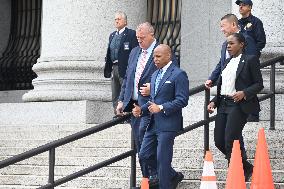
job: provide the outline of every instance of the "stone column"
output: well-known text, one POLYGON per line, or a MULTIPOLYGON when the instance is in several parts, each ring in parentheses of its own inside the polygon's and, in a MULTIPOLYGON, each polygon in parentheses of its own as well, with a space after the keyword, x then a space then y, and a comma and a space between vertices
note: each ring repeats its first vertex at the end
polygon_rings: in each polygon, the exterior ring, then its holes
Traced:
POLYGON ((115 30, 114 25, 114 15, 116 11, 124 11, 128 17, 128 27, 135 29, 138 24, 145 21, 147 8, 146 0, 135 0, 131 1, 123 0, 119 1, 113 0, 104 0, 100 1, 88 0, 49 0, 43 2, 41 55, 33 69, 39 77, 33 80, 34 89, 30 91, 23 96, 23 101, 75 101, 80 100, 111 101, 110 83, 109 79, 103 78, 104 57, 105 57, 109 34, 115 30))

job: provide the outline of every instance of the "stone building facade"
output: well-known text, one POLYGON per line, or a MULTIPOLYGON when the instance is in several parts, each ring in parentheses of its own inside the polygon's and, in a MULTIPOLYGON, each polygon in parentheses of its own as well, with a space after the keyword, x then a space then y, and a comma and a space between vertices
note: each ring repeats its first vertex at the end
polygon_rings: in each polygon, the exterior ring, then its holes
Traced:
MULTIPOLYGON (((69 115, 76 115, 76 108, 86 110, 78 121, 92 122, 103 121, 93 117, 101 117, 97 107, 104 109, 110 108, 110 80, 103 78, 102 72, 109 33, 113 31, 114 13, 119 10, 126 12, 128 16, 128 27, 135 29, 138 24, 147 20, 147 8, 151 0, 123 0, 119 1, 111 0, 94 1, 90 0, 42 0, 41 27, 40 56, 32 69, 38 75, 32 82, 34 89, 27 91, 1 91, 0 102, 27 102, 23 106, 37 106, 51 108, 55 105, 60 113, 68 107, 68 111, 74 111, 69 115)), ((180 65, 188 73, 190 81, 192 87, 202 84, 207 78, 218 62, 221 44, 225 40, 219 28, 220 17, 230 12, 237 13, 237 6, 234 1, 212 0, 197 1, 189 0, 180 0, 181 8, 180 65)), ((253 14, 262 19, 267 36, 267 44, 263 52, 263 59, 267 59, 284 54, 284 25, 282 21, 284 14, 283 0, 274 0, 268 1, 254 0, 253 14)), ((11 14, 11 0, 0 0, 0 54, 4 52, 8 42, 11 14)), ((283 76, 283 67, 279 67, 278 74, 283 76)), ((36 115, 41 115, 37 110, 36 115)), ((283 83, 283 78, 279 81, 283 83)))

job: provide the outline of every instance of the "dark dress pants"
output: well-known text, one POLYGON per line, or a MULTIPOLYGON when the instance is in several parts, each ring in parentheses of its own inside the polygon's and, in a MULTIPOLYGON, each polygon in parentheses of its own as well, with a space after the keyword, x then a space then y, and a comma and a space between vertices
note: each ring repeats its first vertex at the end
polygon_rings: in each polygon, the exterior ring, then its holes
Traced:
POLYGON ((116 113, 116 109, 120 93, 122 84, 123 83, 123 79, 119 74, 118 67, 117 63, 113 65, 113 69, 112 73, 111 84, 112 96, 112 100, 114 111, 115 115, 116 113))
POLYGON ((134 138, 135 142, 136 152, 139 152, 141 147, 140 136, 139 138, 140 134, 139 136, 139 130, 141 119, 140 117, 137 118, 133 116, 131 116, 131 123, 130 123, 131 125, 134 138))
MULTIPOLYGON (((136 151, 138 154, 140 151, 142 142, 146 131, 146 127, 147 127, 150 121, 150 120, 149 116, 135 118, 132 114, 131 119, 131 124, 133 136, 134 136, 136 151)), ((144 164, 141 164, 140 157, 139 159, 142 175, 144 177, 148 177, 157 175, 157 162, 156 153, 152 158, 155 162, 152 166, 144 164)), ((130 112, 130 110, 132 110, 134 102, 136 104, 138 104, 139 103, 135 100, 131 100, 125 110, 130 112)))
POLYGON ((216 120, 215 119, 214 139, 216 147, 225 155, 227 160, 230 161, 231 154, 234 140, 239 140, 240 142, 242 159, 245 161, 247 160, 246 152, 245 151, 242 133, 242 131, 247 121, 247 114, 244 113, 241 109, 240 104, 236 103, 231 99, 226 99, 222 98, 220 105, 218 109, 216 120))
POLYGON ((145 133, 141 148, 139 155, 139 158, 143 166, 142 167, 148 166, 152 167, 153 165, 154 167, 157 162, 158 166, 159 189, 171 189, 171 181, 173 177, 177 174, 175 170, 173 169, 171 165, 173 154, 173 150, 174 140, 177 133, 175 132, 166 132, 158 131, 156 128, 155 124, 151 124, 147 129, 146 133, 145 133), (151 157, 155 156, 156 155, 157 157, 157 161, 151 157))
MULTIPOLYGON (((152 165, 147 165, 142 163, 139 157, 139 162, 141 166, 141 167, 145 166, 142 169, 142 173, 143 177, 147 177, 147 178, 151 176, 156 177, 158 173, 157 172, 157 157, 156 153, 154 153, 151 158, 153 160, 151 164, 152 165)), ((147 128, 150 122, 150 116, 144 116, 146 117, 142 117, 141 120, 139 130, 139 149, 138 153, 140 151, 141 147, 144 137, 147 128)))

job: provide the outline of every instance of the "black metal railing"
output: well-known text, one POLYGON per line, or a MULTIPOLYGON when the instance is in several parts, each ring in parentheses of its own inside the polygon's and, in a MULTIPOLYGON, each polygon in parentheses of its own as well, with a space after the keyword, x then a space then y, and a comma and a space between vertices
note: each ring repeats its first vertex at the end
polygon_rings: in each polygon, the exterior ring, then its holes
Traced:
POLYGON ((275 67, 276 63, 280 63, 282 66, 284 61, 284 56, 280 56, 269 60, 262 63, 261 63, 260 67, 263 68, 270 66, 270 90, 263 95, 259 97, 259 101, 263 101, 270 98, 270 130, 275 130, 275 93, 275 67))
MULTIPOLYGON (((117 118, 114 120, 101 124, 66 137, 46 144, 2 161, 0 161, 0 169, 48 151, 49 151, 49 171, 48 184, 47 184, 38 188, 43 189, 52 189, 55 187, 96 170, 131 156, 130 187, 134 187, 136 184, 136 154, 133 136, 132 135, 131 142, 131 150, 127 151, 116 156, 94 165, 74 173, 66 176, 57 180, 54 179, 55 157, 55 150, 56 148, 90 135, 112 127, 130 118, 131 114, 128 114, 124 116, 117 118)), ((204 91, 205 92, 204 109, 204 119, 194 123, 186 127, 181 131, 177 134, 179 135, 183 134, 199 127, 204 126, 204 152, 209 150, 209 123, 215 120, 216 115, 209 117, 209 114, 207 110, 207 104, 209 103, 210 95, 210 91, 206 89, 204 85, 200 85, 200 86, 190 89, 190 96, 200 93, 204 91)), ((276 58, 272 59, 261 64, 261 68, 270 66, 270 90, 258 98, 261 101, 263 101, 270 98, 270 129, 273 130, 275 129, 275 64, 279 63, 283 64, 284 60, 284 55, 276 58)))

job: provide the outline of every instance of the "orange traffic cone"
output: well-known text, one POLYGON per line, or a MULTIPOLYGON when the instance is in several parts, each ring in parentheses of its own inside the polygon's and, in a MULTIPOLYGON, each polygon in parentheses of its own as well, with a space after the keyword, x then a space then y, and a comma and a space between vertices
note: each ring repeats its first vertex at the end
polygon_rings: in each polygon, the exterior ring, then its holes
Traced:
POLYGON ((233 144, 233 148, 232 150, 231 157, 230 161, 229 168, 226 181, 226 189, 246 189, 246 185, 245 180, 243 167, 241 153, 240 148, 240 144, 238 140, 235 140, 233 144))
POLYGON ((274 185, 273 180, 270 163, 269 157, 266 140, 265 137, 264 129, 262 127, 259 131, 258 136, 258 140, 255 157, 254 163, 254 167, 253 171, 252 180, 251 184, 250 189, 274 189, 274 185))
POLYGON ((203 171, 201 181, 200 189, 217 189, 216 176, 214 171, 213 158, 212 153, 210 151, 206 151, 206 153, 204 163, 203 171))
POLYGON ((149 189, 149 179, 148 178, 144 178, 143 176, 141 183, 141 189, 149 189))

